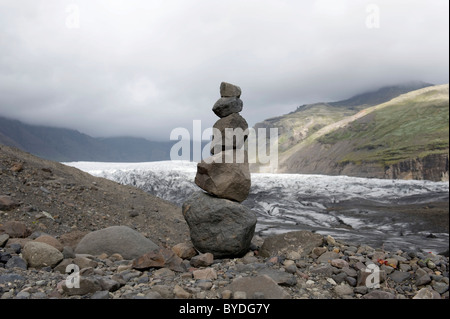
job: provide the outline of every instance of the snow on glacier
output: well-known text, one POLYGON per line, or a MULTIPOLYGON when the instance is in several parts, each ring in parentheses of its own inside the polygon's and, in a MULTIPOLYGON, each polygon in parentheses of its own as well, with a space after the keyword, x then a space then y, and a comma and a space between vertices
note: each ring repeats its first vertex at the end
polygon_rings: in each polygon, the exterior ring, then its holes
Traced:
MULTIPOLYGON (((413 247, 421 241, 422 234, 414 234, 408 229, 412 226, 400 220, 396 220, 377 211, 359 209, 359 203, 368 202, 383 205, 391 205, 413 203, 426 203, 442 199, 448 200, 449 182, 439 182, 408 180, 393 180, 360 178, 356 177, 294 174, 271 174, 259 173, 252 175, 252 186, 249 197, 243 204, 252 209, 258 216, 257 232, 262 235, 300 229, 308 229, 323 233, 333 234, 339 238, 359 241, 372 240, 372 244, 392 242, 398 244, 393 238, 401 233, 399 239, 408 247, 413 247), (354 203, 355 208, 344 211, 331 211, 326 208, 342 202, 354 203)), ((123 184, 136 186, 154 195, 174 203, 180 206, 192 192, 200 190, 194 183, 197 163, 182 161, 164 161, 162 162, 128 163, 77 162, 65 163, 96 176, 106 178, 123 184)), ((427 239, 427 250, 440 249, 443 245, 442 238, 448 243, 448 234, 440 234, 435 243, 427 239)))
MULTIPOLYGON (((294 174, 264 174, 254 173, 252 177, 252 192, 269 191, 278 192, 278 197, 288 199, 294 196, 315 194, 327 198, 331 201, 337 201, 359 198, 369 199, 383 202, 408 196, 432 193, 448 193, 449 187, 449 182, 433 182, 429 181, 373 179, 343 176, 312 175, 294 174)), ((163 186, 177 188, 181 195, 185 192, 179 189, 184 186, 190 189, 196 189, 194 182, 196 171, 196 163, 183 161, 163 161, 161 162, 131 163, 76 162, 64 163, 96 176, 107 178, 125 184, 150 185, 155 182, 167 181, 163 186)), ((154 194, 164 198, 166 189, 160 186, 161 193, 154 194)), ((182 203, 185 198, 181 198, 175 202, 182 203)), ((325 207, 319 203, 310 203, 313 205, 325 207)), ((190 193, 187 189, 185 193, 190 193)))

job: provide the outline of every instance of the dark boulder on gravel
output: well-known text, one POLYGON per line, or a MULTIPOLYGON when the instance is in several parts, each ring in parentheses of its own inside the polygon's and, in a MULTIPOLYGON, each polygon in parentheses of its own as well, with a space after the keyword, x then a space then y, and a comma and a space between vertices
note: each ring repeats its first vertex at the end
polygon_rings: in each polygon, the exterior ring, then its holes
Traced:
POLYGON ((84 254, 99 255, 103 253, 110 255, 117 253, 121 255, 125 259, 130 260, 141 256, 151 251, 159 249, 159 247, 149 239, 145 237, 138 232, 126 226, 112 226, 107 228, 92 232, 83 237, 75 249, 75 253, 80 254, 84 254))
POLYGON ((203 192, 195 192, 183 205, 182 211, 190 229, 192 242, 197 250, 203 253, 211 253, 217 258, 244 255, 249 249, 254 233, 257 220, 255 213, 250 210, 246 207, 230 200, 218 198, 203 192))

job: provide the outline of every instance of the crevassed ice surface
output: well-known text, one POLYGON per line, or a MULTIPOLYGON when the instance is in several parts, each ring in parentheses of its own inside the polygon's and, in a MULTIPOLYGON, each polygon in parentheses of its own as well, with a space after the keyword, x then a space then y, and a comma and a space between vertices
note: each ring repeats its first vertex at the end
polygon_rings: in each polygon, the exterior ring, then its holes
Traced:
MULTIPOLYGON (((342 176, 290 174, 252 174, 252 186, 249 198, 242 203, 251 209, 258 215, 257 233, 264 237, 270 234, 298 230, 309 230, 324 234, 329 234, 350 243, 365 244, 375 247, 383 246, 390 249, 417 250, 440 252, 448 249, 449 233, 442 233, 423 225, 423 220, 412 218, 408 215, 388 212, 386 207, 402 204, 425 204, 437 201, 448 201, 449 191, 449 182, 442 182, 372 179, 342 176)), ((161 198, 165 199, 180 206, 192 192, 200 190, 195 184, 196 163, 181 161, 163 161, 165 162, 126 163, 74 162, 65 164, 76 167, 93 175, 106 178, 122 184, 133 185, 161 198)))

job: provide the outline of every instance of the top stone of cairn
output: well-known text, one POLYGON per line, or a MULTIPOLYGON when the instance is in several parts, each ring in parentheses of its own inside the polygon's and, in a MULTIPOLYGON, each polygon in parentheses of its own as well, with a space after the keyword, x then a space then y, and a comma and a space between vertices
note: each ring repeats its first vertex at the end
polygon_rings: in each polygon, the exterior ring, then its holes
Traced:
POLYGON ((220 86, 220 93, 222 98, 225 97, 235 97, 240 98, 241 94, 241 88, 232 84, 226 82, 222 82, 220 86))

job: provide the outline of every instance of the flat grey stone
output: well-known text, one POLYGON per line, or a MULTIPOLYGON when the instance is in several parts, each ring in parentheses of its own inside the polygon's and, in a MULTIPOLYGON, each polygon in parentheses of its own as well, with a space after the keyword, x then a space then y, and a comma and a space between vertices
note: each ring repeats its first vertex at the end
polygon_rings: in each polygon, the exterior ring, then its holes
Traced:
POLYGON ((389 275, 389 278, 396 282, 396 283, 400 283, 410 278, 411 277, 410 273, 406 272, 404 272, 396 270, 397 271, 395 271, 389 275))
POLYGON ((280 287, 273 279, 266 275, 251 277, 242 277, 234 279, 232 283, 225 288, 225 290, 231 290, 234 296, 236 292, 244 292, 248 296, 254 296, 256 292, 258 295, 262 294, 267 299, 290 299, 289 294, 280 287))

